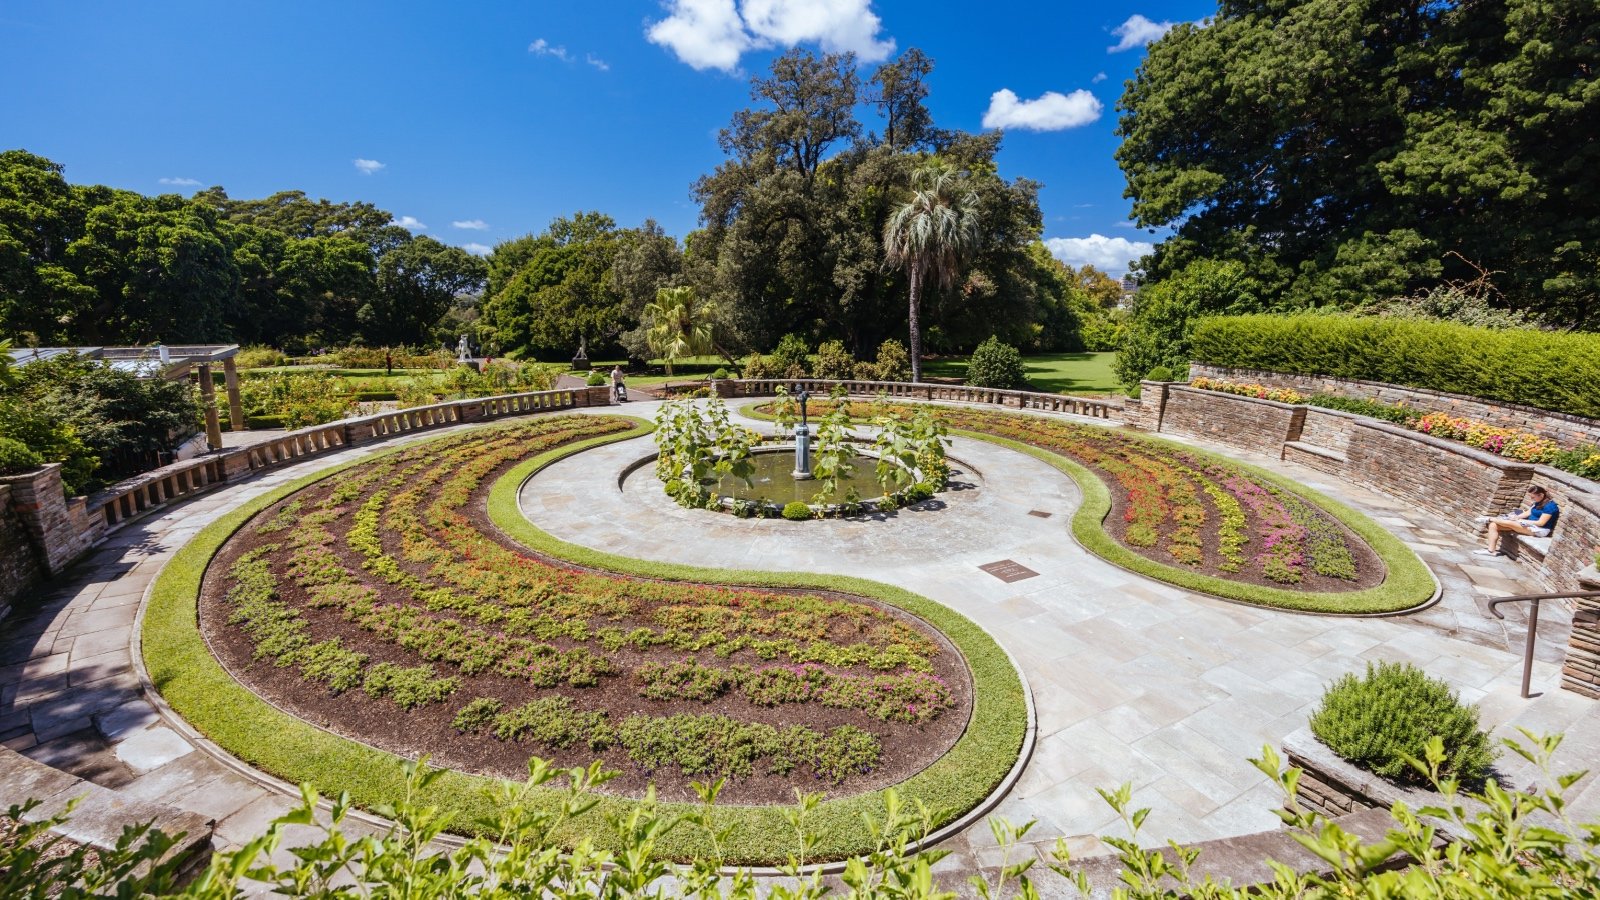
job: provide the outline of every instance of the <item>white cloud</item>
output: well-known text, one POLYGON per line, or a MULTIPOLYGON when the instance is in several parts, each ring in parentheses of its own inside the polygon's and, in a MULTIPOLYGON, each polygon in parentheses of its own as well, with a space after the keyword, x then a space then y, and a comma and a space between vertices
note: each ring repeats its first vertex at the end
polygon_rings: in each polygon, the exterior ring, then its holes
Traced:
POLYGON ((451 222, 452 227, 459 229, 474 230, 486 230, 489 226, 483 219, 472 219, 470 220, 457 220, 451 222))
POLYGON ((528 52, 541 56, 550 56, 565 62, 571 62, 571 56, 564 46, 550 44, 546 39, 541 37, 529 44, 528 52))
POLYGON ((1119 38, 1119 43, 1106 49, 1108 53, 1117 53, 1146 45, 1162 37, 1177 24, 1171 21, 1155 22, 1140 14, 1135 14, 1111 31, 1112 35, 1119 38))
POLYGON ((753 40, 745 31, 733 0, 671 0, 669 17, 651 26, 647 32, 647 39, 672 51, 679 60, 698 70, 717 69, 731 72, 736 68, 741 54, 753 45, 753 40))
POLYGON ((667 0, 668 17, 650 26, 646 36, 653 43, 669 49, 680 60, 698 70, 713 69, 734 72, 744 51, 755 48, 786 47, 808 42, 818 43, 825 52, 853 51, 864 63, 884 60, 896 49, 893 38, 878 38, 883 22, 871 9, 871 0, 738 0, 682 0, 667 0))
POLYGON ((402 215, 396 220, 395 224, 413 231, 417 231, 426 230, 427 226, 414 217, 409 215, 402 215))
POLYGON ((605 61, 591 54, 585 53, 585 63, 603 72, 609 71, 610 65, 605 61))
POLYGON ((1153 244, 1140 241, 1131 241, 1121 237, 1110 237, 1098 234, 1092 234, 1085 238, 1050 238, 1045 240, 1046 246, 1055 257, 1065 263, 1077 267, 1090 264, 1113 277, 1125 275, 1131 262, 1153 251, 1153 244))
POLYGON ((1107 80, 1108 76, 1106 72, 1102 71, 1096 74, 1091 80, 1091 83, 1097 84, 1107 80))
POLYGON ((171 178, 163 177, 159 179, 159 183, 163 185, 185 187, 196 187, 201 185, 200 181, 191 178, 179 177, 171 178))
POLYGON ((487 255, 492 252, 492 247, 481 243, 471 242, 461 245, 461 248, 472 254, 482 256, 487 255))
POLYGON ((983 128, 1006 128, 1045 131, 1061 130, 1085 125, 1098 119, 1103 108, 1101 102, 1086 90, 1077 90, 1067 95, 1051 91, 1034 100, 1022 101, 1010 89, 1003 89, 992 94, 991 103, 982 120, 983 128))
POLYGON ((357 158, 352 161, 356 169, 365 175, 371 175, 385 168, 386 164, 375 160, 362 158, 357 158))
POLYGON ((863 62, 876 62, 887 58, 896 47, 893 39, 879 40, 877 36, 881 28, 881 19, 870 10, 870 0, 742 0, 741 12, 748 30, 766 43, 779 46, 791 46, 804 42, 819 42, 825 52, 854 51, 863 62))

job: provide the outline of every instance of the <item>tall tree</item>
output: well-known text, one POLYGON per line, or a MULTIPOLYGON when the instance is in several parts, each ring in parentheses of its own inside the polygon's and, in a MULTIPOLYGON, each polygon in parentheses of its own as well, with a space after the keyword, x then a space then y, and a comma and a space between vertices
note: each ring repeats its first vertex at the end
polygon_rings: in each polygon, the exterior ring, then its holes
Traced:
POLYGON ((425 339, 431 326, 443 316, 457 295, 481 290, 486 276, 483 261, 461 249, 445 245, 429 237, 418 237, 385 253, 379 263, 378 293, 358 310, 357 317, 363 335, 371 345, 417 343, 425 339))
POLYGON ((932 119, 924 102, 929 92, 926 80, 933 70, 935 62, 915 47, 906 49, 898 58, 879 67, 871 77, 867 101, 877 108, 885 123, 883 142, 894 151, 916 147, 935 135, 932 119))
POLYGON ((1567 325, 1600 326, 1600 146, 1589 124, 1600 119, 1600 3, 1527 0, 1439 3, 1428 0, 1224 0, 1208 26, 1180 25, 1154 44, 1120 102, 1119 154, 1138 224, 1176 228, 1146 263, 1149 280, 1167 279, 1200 259, 1237 261, 1271 305, 1353 307, 1476 274, 1470 263, 1494 272, 1507 303, 1567 325))
POLYGON ((921 357, 922 339, 919 318, 922 288, 931 281, 938 288, 950 289, 959 275, 964 258, 976 247, 979 240, 979 221, 974 211, 979 199, 968 187, 963 176, 947 165, 931 163, 918 168, 913 174, 911 198, 896 210, 885 225, 884 236, 885 263, 889 266, 905 270, 908 277, 908 329, 913 382, 921 381, 921 357))
POLYGON ((488 261, 488 292, 482 308, 486 327, 504 352, 525 356, 567 356, 584 341, 602 342, 614 340, 625 326, 621 298, 613 285, 614 269, 622 239, 613 218, 594 211, 555 219, 542 235, 523 237, 497 246, 488 261))

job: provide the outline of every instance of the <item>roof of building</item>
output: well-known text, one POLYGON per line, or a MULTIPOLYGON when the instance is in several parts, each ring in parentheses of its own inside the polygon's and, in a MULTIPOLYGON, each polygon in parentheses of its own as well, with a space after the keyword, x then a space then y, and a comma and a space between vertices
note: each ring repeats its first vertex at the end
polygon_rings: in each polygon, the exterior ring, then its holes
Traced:
POLYGON ((219 362, 233 357, 240 349, 237 344, 215 345, 167 345, 156 344, 145 346, 126 346, 118 347, 100 346, 12 348, 8 351, 14 366, 18 367, 68 354, 74 354, 91 359, 103 360, 116 369, 132 372, 140 377, 153 377, 164 374, 170 377, 188 372, 190 366, 219 362))

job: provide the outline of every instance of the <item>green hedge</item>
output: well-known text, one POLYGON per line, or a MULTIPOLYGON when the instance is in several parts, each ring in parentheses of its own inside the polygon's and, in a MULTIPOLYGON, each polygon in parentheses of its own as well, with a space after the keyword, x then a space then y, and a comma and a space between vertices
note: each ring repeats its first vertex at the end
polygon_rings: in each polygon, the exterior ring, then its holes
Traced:
MULTIPOLYGON (((407 785, 397 756, 339 736, 283 713, 234 680, 211 654, 197 626, 197 599, 208 562, 230 536, 256 513, 300 489, 372 458, 368 457, 311 474, 247 502, 201 531, 164 566, 154 585, 142 628, 143 657, 152 680, 166 701, 205 736, 249 764, 289 781, 313 783, 326 793, 348 792, 357 805, 375 809, 400 801, 407 785)), ((545 466, 591 447, 648 434, 651 425, 638 419, 633 431, 591 438, 545 453, 519 464, 491 487, 488 512, 499 527, 530 548, 581 565, 647 577, 698 582, 839 591, 867 596, 916 614, 942 632, 963 653, 973 678, 974 710, 966 732, 944 756, 895 787, 905 802, 925 802, 942 824, 980 803, 998 785, 1018 758, 1028 720, 1023 683, 1006 653, 984 629, 948 607, 894 586, 843 576, 723 570, 633 560, 561 542, 530 523, 516 507, 520 484, 545 466)), ((724 805, 714 811, 716 826, 734 829, 722 848, 732 864, 780 863, 797 846, 781 806, 724 805)), ((812 860, 843 858, 871 851, 877 844, 863 816, 885 817, 883 790, 822 802, 807 819, 807 827, 822 835, 812 860)), ((491 793, 500 781, 450 770, 433 784, 425 802, 441 806, 457 831, 480 834, 498 810, 491 793)), ((605 818, 626 815, 635 801, 605 796, 593 810, 569 822, 554 838, 568 847, 587 837, 603 848, 618 849, 617 838, 605 818)), ((710 852, 702 831, 679 827, 658 841, 656 851, 671 858, 690 859, 710 852)), ((549 808, 562 801, 559 792, 540 789, 523 799, 533 807, 549 808)), ((691 811, 685 804, 661 803, 669 817, 691 811)))
POLYGON ((1194 361, 1224 367, 1369 380, 1470 396, 1600 419, 1600 333, 1558 333, 1519 329, 1497 330, 1447 323, 1382 318, 1308 314, 1292 316, 1254 315, 1207 318, 1195 324, 1192 339, 1194 361))

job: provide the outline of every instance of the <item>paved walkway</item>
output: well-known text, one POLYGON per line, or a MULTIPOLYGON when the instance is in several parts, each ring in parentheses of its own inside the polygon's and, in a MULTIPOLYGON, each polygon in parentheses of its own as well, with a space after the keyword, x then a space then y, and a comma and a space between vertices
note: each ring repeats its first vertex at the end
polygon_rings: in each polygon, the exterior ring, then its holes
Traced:
MULTIPOLYGON (((1194 840, 1272 828, 1275 795, 1244 759, 1302 725, 1326 681, 1375 659, 1410 660, 1451 681, 1502 732, 1514 724, 1571 734, 1565 752, 1580 760, 1600 755, 1600 705, 1555 689, 1565 616, 1546 612, 1533 702, 1519 699, 1521 613, 1507 625, 1483 613, 1486 598, 1520 590, 1511 563, 1468 556, 1471 546, 1373 494, 1279 462, 1257 459, 1370 513, 1413 545, 1442 577, 1445 601, 1424 613, 1389 619, 1335 619, 1266 611, 1189 594, 1116 569, 1085 553, 1071 541, 1067 522, 1079 499, 1071 481, 1035 459, 980 442, 957 441, 961 489, 941 495, 935 509, 898 512, 889 521, 819 522, 746 521, 674 507, 643 470, 617 489, 617 464, 648 453, 648 442, 634 441, 590 451, 541 472, 523 492, 524 510, 537 524, 564 539, 637 557, 713 565, 849 573, 895 583, 950 604, 986 627, 1017 657, 1032 688, 1039 718, 1039 745, 1019 785, 998 811, 1014 820, 1040 819, 1030 838, 1042 853, 1060 835, 1081 852, 1099 849, 1092 836, 1113 824, 1094 788, 1132 780, 1140 803, 1153 807, 1147 838, 1194 840), (976 566, 1009 558, 1040 574, 1006 585, 976 566)), ((0 626, 0 742, 29 756, 137 798, 154 799, 216 819, 223 843, 241 843, 295 803, 295 797, 219 761, 179 724, 163 721, 140 694, 129 651, 136 617, 148 585, 172 554, 201 528, 240 504, 303 474, 396 446, 386 442, 301 462, 133 522, 0 626)), ((955 853, 940 869, 969 871, 998 861, 988 829, 978 826, 950 842, 955 853)), ((1589 810, 1600 809, 1600 791, 1592 787, 1579 798, 1589 810)), ((630 403, 621 412, 649 417, 656 404, 630 403)))

